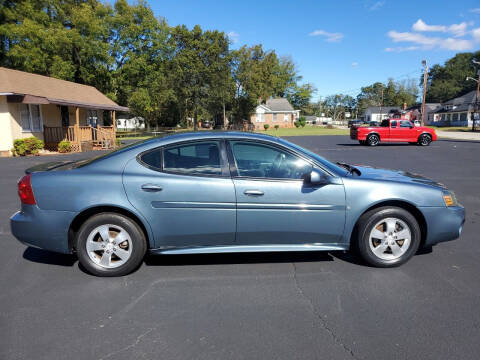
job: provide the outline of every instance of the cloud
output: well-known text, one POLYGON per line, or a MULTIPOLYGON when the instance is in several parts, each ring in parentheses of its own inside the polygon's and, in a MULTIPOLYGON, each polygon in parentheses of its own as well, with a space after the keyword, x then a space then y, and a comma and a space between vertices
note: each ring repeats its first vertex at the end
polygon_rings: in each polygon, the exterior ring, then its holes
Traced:
POLYGON ((369 11, 374 11, 379 9, 385 5, 385 1, 378 1, 373 4, 373 5, 369 7, 369 11))
POLYGON ((236 32, 234 31, 230 31, 227 35, 230 41, 234 44, 238 42, 239 40, 240 35, 236 32))
POLYGON ((480 28, 477 28, 472 30, 472 36, 474 41, 476 42, 480 42, 480 28))
POLYGON ((389 47, 385 48, 385 51, 388 52, 398 52, 413 51, 421 49, 421 47, 417 46, 410 46, 406 47, 389 47))
POLYGON ((352 62, 351 65, 353 68, 357 68, 358 66, 358 62, 352 62))
MULTIPOLYGON (((471 40, 454 38, 449 38, 429 37, 422 34, 409 32, 398 32, 392 30, 387 33, 394 43, 401 42, 413 43, 414 45, 407 47, 401 49, 404 51, 413 50, 417 50, 419 46, 424 50, 429 50, 437 48, 454 51, 463 51, 473 49, 473 41, 471 40)), ((392 51, 396 48, 387 48, 387 51, 392 51)))
POLYGON ((332 33, 322 30, 315 30, 308 35, 311 36, 321 36, 325 38, 325 41, 330 42, 339 42, 343 39, 344 35, 341 33, 332 33))
POLYGON ((474 9, 470 9, 469 12, 472 13, 476 14, 480 14, 480 8, 472 8, 474 9))
POLYGON ((422 32, 437 32, 450 33, 457 37, 464 36, 466 32, 468 24, 465 22, 458 24, 453 24, 448 26, 446 25, 429 25, 425 23, 422 19, 419 19, 413 24, 412 29, 413 31, 422 32))

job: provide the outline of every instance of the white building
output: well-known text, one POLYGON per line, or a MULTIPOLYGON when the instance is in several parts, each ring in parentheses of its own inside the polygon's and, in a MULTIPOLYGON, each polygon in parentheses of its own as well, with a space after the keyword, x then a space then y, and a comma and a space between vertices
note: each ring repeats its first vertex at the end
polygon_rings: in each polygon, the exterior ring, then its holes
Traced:
POLYGON ((117 128, 121 130, 127 130, 144 129, 145 127, 145 122, 143 118, 141 117, 134 117, 129 119, 125 118, 117 118, 117 128))
POLYGON ((401 107, 395 107, 387 106, 383 107, 377 106, 371 106, 366 109, 363 117, 364 117, 366 122, 378 121, 379 122, 384 119, 387 119, 391 117, 392 113, 396 113, 401 111, 401 107))

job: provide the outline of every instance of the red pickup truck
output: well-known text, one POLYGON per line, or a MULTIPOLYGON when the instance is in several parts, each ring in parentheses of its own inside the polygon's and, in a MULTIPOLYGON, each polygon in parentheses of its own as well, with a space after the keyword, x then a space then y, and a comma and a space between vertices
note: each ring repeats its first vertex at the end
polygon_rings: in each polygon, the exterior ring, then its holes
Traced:
POLYGON ((362 144, 366 144, 370 146, 375 146, 382 142, 407 142, 411 144, 418 144, 424 146, 428 146, 433 141, 437 141, 437 136, 434 129, 426 127, 421 127, 415 126, 411 121, 404 119, 386 119, 381 122, 380 126, 364 127, 353 126, 350 130, 350 138, 358 141, 362 144))

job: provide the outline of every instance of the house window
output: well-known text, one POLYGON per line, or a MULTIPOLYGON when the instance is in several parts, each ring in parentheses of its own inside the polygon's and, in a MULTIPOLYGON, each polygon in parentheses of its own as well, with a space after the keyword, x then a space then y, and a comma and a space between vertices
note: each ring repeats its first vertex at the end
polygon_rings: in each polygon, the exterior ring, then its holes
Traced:
POLYGON ((87 113, 87 125, 91 126, 95 128, 97 127, 98 119, 98 114, 97 110, 88 110, 87 113))
POLYGON ((289 121, 289 114, 284 114, 284 121, 287 122, 289 121))
POLYGON ((273 114, 272 117, 272 121, 275 122, 277 121, 277 114, 273 114))
POLYGON ((265 114, 256 114, 256 122, 265 122, 265 114))
POLYGON ((460 121, 467 121, 467 113, 461 113, 460 116, 460 121))
POLYGON ((43 131, 43 124, 41 116, 40 105, 24 104, 20 104, 20 124, 22 128, 22 131, 27 132, 39 132, 43 131))

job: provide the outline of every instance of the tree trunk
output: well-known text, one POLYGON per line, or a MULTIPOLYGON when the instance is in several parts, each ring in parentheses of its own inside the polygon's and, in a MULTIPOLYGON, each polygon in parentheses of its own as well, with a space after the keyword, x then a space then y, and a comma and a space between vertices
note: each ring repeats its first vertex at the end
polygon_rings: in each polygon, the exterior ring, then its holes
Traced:
POLYGON ((197 109, 195 106, 194 115, 194 131, 198 131, 198 118, 197 109))

